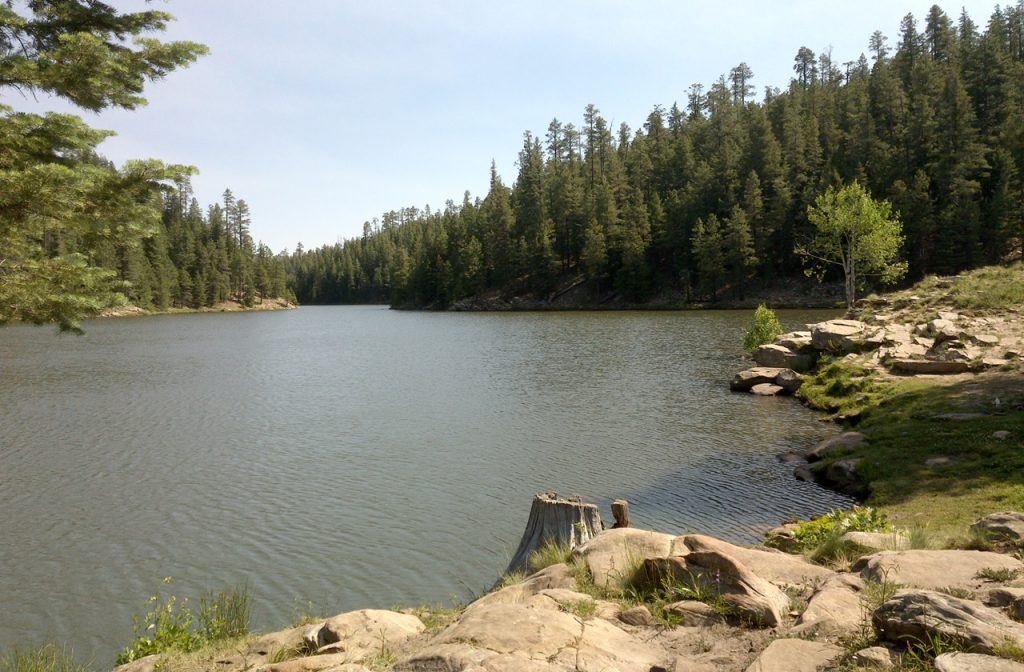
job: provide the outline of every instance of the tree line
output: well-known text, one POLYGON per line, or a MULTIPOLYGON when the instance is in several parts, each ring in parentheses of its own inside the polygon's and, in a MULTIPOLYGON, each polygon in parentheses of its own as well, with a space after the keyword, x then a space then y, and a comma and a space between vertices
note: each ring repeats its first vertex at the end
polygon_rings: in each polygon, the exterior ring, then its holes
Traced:
POLYGON ((830 187, 857 181, 875 198, 888 200, 903 222, 904 256, 910 281, 931 273, 946 274, 1024 254, 1024 0, 1012 6, 996 7, 982 31, 965 11, 955 20, 934 5, 921 26, 911 14, 902 19, 895 47, 880 30, 869 37, 867 54, 846 62, 802 46, 795 55, 792 79, 784 90, 768 86, 756 101, 752 69, 743 62, 708 86, 692 84, 683 105, 655 106, 639 129, 611 128, 596 106, 588 105, 578 126, 553 119, 542 137, 525 132, 514 183, 507 187, 492 165, 487 195, 448 202, 442 210, 403 208, 366 223, 361 237, 307 251, 300 246, 287 258, 288 284, 302 303, 388 302, 397 305, 444 307, 462 298, 497 291, 547 297, 568 278, 587 283, 597 295, 614 291, 637 303, 669 289, 694 302, 742 296, 751 284, 765 285, 804 272, 795 250, 814 235, 807 208, 830 187))

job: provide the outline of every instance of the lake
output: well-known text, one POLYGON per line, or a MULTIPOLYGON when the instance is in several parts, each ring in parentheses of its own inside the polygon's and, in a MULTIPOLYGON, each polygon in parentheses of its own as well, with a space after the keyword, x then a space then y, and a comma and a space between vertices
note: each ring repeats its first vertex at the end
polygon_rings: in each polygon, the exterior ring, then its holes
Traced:
MULTIPOLYGON (((106 667, 132 636, 132 614, 144 614, 148 597, 159 589, 195 601, 203 591, 248 582, 255 600, 254 629, 282 628, 303 614, 463 600, 491 585, 516 549, 534 493, 551 490, 597 503, 609 524, 612 499, 629 499, 633 525, 675 533, 698 531, 749 544, 786 517, 820 514, 851 500, 791 477, 792 468, 775 460, 777 452, 807 447, 839 431, 792 400, 729 393, 727 382, 745 364, 739 341, 753 311, 663 312, 473 313, 400 312, 374 307, 309 307, 283 312, 184 315, 90 321, 86 337, 56 336, 51 328, 17 326, 0 329, 0 647, 48 641, 66 642, 78 658, 106 667)), ((835 316, 825 311, 779 311, 787 328, 835 316)))

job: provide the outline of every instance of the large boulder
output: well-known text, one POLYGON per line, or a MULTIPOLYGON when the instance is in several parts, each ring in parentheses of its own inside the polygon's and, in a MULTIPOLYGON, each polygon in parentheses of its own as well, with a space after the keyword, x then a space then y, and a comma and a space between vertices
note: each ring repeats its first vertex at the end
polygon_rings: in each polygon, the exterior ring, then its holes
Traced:
POLYGON ((799 352, 812 349, 811 342, 811 331, 797 331, 786 333, 778 337, 774 342, 794 352, 799 352))
POLYGON ((722 601, 728 610, 742 622, 770 627, 781 625, 790 605, 788 596, 771 583, 757 576, 735 558, 717 551, 695 551, 686 555, 650 559, 644 562, 644 575, 653 585, 662 587, 676 583, 691 587, 710 594, 722 601))
POLYGON ((972 532, 985 534, 991 538, 1003 541, 1007 541, 1018 544, 1024 541, 1024 513, 1010 511, 990 514, 980 519, 971 525, 972 532))
POLYGON ((827 439, 821 442, 805 454, 805 459, 809 462, 816 462, 835 452, 850 450, 863 446, 868 442, 863 432, 849 431, 827 439))
POLYGON ((1011 660, 994 656, 972 653, 952 652, 941 654, 934 659, 934 667, 937 672, 1024 672, 1024 664, 1011 660))
POLYGON ((904 551, 884 551, 861 558, 853 564, 851 570, 867 580, 927 589, 937 589, 951 586, 972 589, 978 586, 980 582, 976 577, 979 572, 986 569, 1024 570, 1024 563, 1003 554, 968 550, 908 550, 904 551))
POLYGON ((753 354, 754 361, 761 367, 788 368, 798 372, 807 372, 813 367, 814 359, 811 355, 796 352, 782 345, 776 344, 766 344, 758 347, 753 354))
POLYGON ((717 552, 734 558, 759 577, 779 586, 793 586, 802 587, 825 580, 836 574, 831 570, 808 562, 801 557, 774 550, 745 548, 705 535, 691 534, 675 538, 672 547, 672 555, 682 555, 693 552, 717 552))
POLYGON ((816 672, 827 668, 845 653, 844 649, 828 643, 796 639, 776 639, 764 649, 755 661, 747 668, 747 672, 816 672))
POLYGON ((872 615, 872 623, 879 638, 887 642, 904 644, 908 641, 929 642, 939 637, 959 643, 973 652, 992 654, 998 648, 1007 644, 1019 647, 1024 646, 1024 625, 1014 622, 1000 612, 976 602, 933 591, 921 590, 903 590, 882 604, 872 615))
POLYGON ((866 335, 866 326, 864 322, 853 320, 831 320, 816 324, 811 326, 811 343, 816 350, 830 352, 845 351, 849 352, 859 350, 860 346, 866 335))
POLYGON ((310 650, 328 653, 345 653, 348 662, 356 662, 372 654, 381 651, 382 643, 392 648, 417 635, 424 631, 425 625, 415 616, 386 610, 367 609, 341 614, 308 628, 304 636, 306 646, 310 650))
POLYGON ((645 559, 669 556, 675 538, 671 535, 635 528, 618 528, 604 531, 586 543, 574 549, 573 556, 581 558, 586 563, 595 584, 602 587, 627 580, 645 559))
POLYGON ((791 633, 795 636, 827 634, 832 635, 855 632, 861 627, 866 617, 862 598, 865 582, 856 576, 847 574, 838 574, 828 580, 815 591, 791 633))

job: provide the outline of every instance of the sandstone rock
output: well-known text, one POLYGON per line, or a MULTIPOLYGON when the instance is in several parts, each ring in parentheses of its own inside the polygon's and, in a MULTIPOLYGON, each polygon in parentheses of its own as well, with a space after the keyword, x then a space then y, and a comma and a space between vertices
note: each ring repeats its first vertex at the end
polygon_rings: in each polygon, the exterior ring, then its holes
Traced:
POLYGON ((801 375, 792 369, 782 369, 777 375, 773 384, 780 386, 787 392, 791 394, 795 393, 803 383, 803 379, 801 375))
POLYGON ((784 346, 776 344, 766 344, 758 347, 753 354, 754 361, 761 367, 788 368, 798 372, 805 372, 810 370, 813 366, 814 361, 812 356, 795 352, 784 346))
MULTIPOLYGON (((354 658, 349 653, 328 653, 330 654, 316 655, 292 659, 279 663, 269 664, 256 668, 261 672, 316 672, 329 669, 337 669, 341 666, 349 666, 354 658)), ((350 665, 357 669, 366 669, 359 665, 350 665)), ((378 641, 378 651, 380 646, 378 641)))
POLYGON ((970 368, 968 363, 964 361, 946 361, 921 359, 895 358, 890 361, 892 368, 903 372, 916 374, 949 375, 967 372, 970 368))
POLYGON ((811 348, 811 331, 795 331, 784 334, 776 339, 775 343, 795 352, 811 348))
POLYGON ((825 668, 837 660, 844 654, 844 649, 827 643, 796 639, 777 639, 770 644, 747 669, 747 672, 816 672, 825 668))
POLYGON ((776 396, 786 391, 782 387, 771 383, 761 383, 750 388, 751 393, 758 396, 776 396))
POLYGON ((600 586, 630 578, 627 574, 635 570, 641 561, 648 558, 665 557, 669 555, 674 537, 670 535, 636 528, 619 528, 604 531, 596 537, 573 551, 574 556, 582 558, 587 565, 596 585, 600 586))
POLYGON ((960 319, 959 313, 948 311, 939 311, 938 314, 939 319, 945 320, 949 322, 955 322, 960 319))
POLYGON ((688 627, 707 627, 725 622, 724 616, 708 604, 693 600, 685 600, 666 605, 663 610, 679 619, 681 625, 688 627))
POLYGON ((426 626, 415 616, 384 610, 366 609, 342 614, 331 618, 324 622, 308 628, 304 636, 305 643, 310 650, 318 650, 336 643, 340 645, 331 649, 335 652, 344 652, 348 662, 356 662, 380 650, 383 641, 388 646, 393 647, 422 632, 426 626))
POLYGON ((1007 615, 1015 621, 1020 622, 1024 621, 1024 597, 1016 597, 1007 607, 1007 615))
POLYGON ((672 546, 672 555, 683 555, 688 552, 717 552, 734 558, 759 577, 779 586, 795 586, 800 587, 832 577, 836 573, 829 569, 809 563, 801 557, 773 550, 745 548, 706 535, 693 534, 676 537, 672 546))
POLYGON ((868 532, 852 531, 842 535, 841 540, 853 543, 863 548, 875 550, 904 550, 909 549, 910 543, 909 539, 905 536, 896 532, 888 533, 868 532))
POLYGON ((851 351, 859 348, 858 341, 864 337, 866 325, 862 322, 854 320, 832 320, 813 325, 811 329, 811 341, 814 348, 821 351, 851 351))
POLYGON ((991 538, 1019 543, 1024 541, 1024 513, 1009 511, 990 514, 978 520, 970 526, 971 532, 982 533, 991 538))
POLYGON ((496 603, 515 604, 525 602, 543 591, 553 589, 565 589, 572 590, 577 587, 569 569, 565 564, 560 563, 548 567, 535 573, 524 580, 488 594, 472 603, 471 608, 480 604, 496 603))
POLYGON ((508 663, 516 663, 515 669, 552 669, 548 665, 563 669, 573 669, 588 672, 616 669, 626 672, 649 672, 653 666, 666 666, 667 656, 657 645, 645 643, 608 622, 598 619, 583 621, 567 613, 532 608, 522 605, 494 604, 467 611, 460 620, 436 637, 433 646, 418 652, 395 667, 400 670, 415 670, 509 669, 508 663), (468 653, 459 647, 471 643, 475 653, 468 653), (446 646, 455 648, 439 649, 437 645, 446 646), (495 659, 495 655, 513 657, 495 659))
POLYGON ((981 654, 955 652, 957 653, 945 653, 935 657, 934 664, 936 672, 1024 672, 1024 664, 1003 658, 981 654))
POLYGON ((641 605, 619 612, 618 619, 624 623, 634 626, 646 627, 655 625, 656 621, 651 613, 646 606, 641 605))
POLYGON ((765 545, 782 551, 788 553, 796 552, 797 547, 797 543, 793 536, 793 532, 799 526, 795 523, 786 523, 770 530, 765 534, 766 538, 765 545))
POLYGON ((1019 599, 1024 598, 1024 588, 1020 587, 1004 586, 996 586, 982 589, 978 591, 978 599, 987 606, 998 608, 1007 607, 1019 599))
POLYGON ((690 586, 702 586, 704 590, 718 594, 740 620, 755 625, 775 627, 781 624, 789 608, 789 599, 778 587, 756 575, 735 558, 717 551, 691 551, 688 555, 645 560, 644 570, 648 578, 657 585, 663 585, 670 581, 677 581, 690 586))
POLYGON ((163 656, 160 654, 153 654, 135 660, 131 662, 115 667, 113 672, 153 672, 158 669, 159 664, 163 656))
POLYGON ((861 598, 861 594, 865 586, 863 580, 855 576, 847 574, 839 574, 829 579, 812 595, 804 612, 791 632, 795 636, 818 634, 836 635, 856 631, 864 621, 866 616, 861 598))
POLYGON ((531 659, 525 655, 509 654, 500 654, 484 649, 478 648, 469 643, 433 644, 418 650, 412 655, 398 662, 392 669, 396 672, 454 672, 486 670, 490 672, 562 672, 563 667, 544 661, 531 659))
POLYGON ((852 658, 852 662, 859 668, 888 669, 894 667, 894 658, 890 650, 881 646, 874 646, 855 652, 852 658))
POLYGON ((868 439, 860 432, 851 431, 832 437, 823 441, 806 453, 805 458, 808 462, 815 462, 820 460, 832 453, 844 450, 851 450, 866 444, 868 439))
POLYGON ((1018 646, 1024 645, 1024 626, 1011 620, 998 611, 975 602, 932 591, 922 590, 905 590, 899 592, 891 599, 882 604, 872 615, 872 623, 880 639, 894 643, 905 643, 909 637, 923 643, 941 637, 960 642, 974 652, 990 654, 1008 641, 1018 646))
POLYGON ((1024 569, 1024 563, 1003 554, 981 551, 959 550, 908 550, 904 551, 883 551, 860 559, 853 564, 851 571, 858 572, 862 579, 880 582, 896 583, 906 586, 928 589, 935 589, 952 586, 970 589, 981 583, 975 577, 978 572, 987 568, 1018 570, 1024 569))
POLYGON ((781 369, 777 368, 761 367, 756 367, 737 373, 734 377, 730 384, 731 391, 749 391, 754 385, 766 383, 770 383, 774 384, 775 380, 781 369))
POLYGON ((265 656, 277 651, 288 650, 299 651, 305 647, 304 636, 309 626, 299 626, 297 627, 261 635, 248 646, 250 652, 265 656))

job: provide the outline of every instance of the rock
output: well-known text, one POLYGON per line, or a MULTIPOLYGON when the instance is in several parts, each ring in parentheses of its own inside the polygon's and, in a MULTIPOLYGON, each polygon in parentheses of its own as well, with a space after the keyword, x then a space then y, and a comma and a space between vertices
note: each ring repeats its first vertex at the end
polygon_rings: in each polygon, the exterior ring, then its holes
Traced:
POLYGON ((756 367, 737 373, 734 377, 730 384, 731 391, 749 391, 753 386, 765 383, 774 383, 781 369, 777 368, 761 367, 756 367))
POLYGON ((863 458, 848 458, 835 461, 827 465, 825 469, 813 471, 818 482, 841 493, 856 497, 864 497, 867 493, 867 487, 856 471, 863 458))
POLYGON ((829 579, 815 591, 791 632, 795 636, 850 633, 858 630, 866 616, 861 596, 865 586, 863 580, 848 574, 839 574, 829 579))
POLYGON ((1024 588, 1007 586, 995 586, 978 591, 978 599, 987 606, 998 608, 1008 607, 1018 599, 1024 598, 1024 588))
MULTIPOLYGON (((360 670, 365 670, 364 666, 351 664, 353 659, 348 653, 329 653, 327 654, 310 656, 292 659, 279 663, 267 664, 256 669, 262 672, 317 672, 328 669, 335 670, 343 666, 360 670)), ((378 639, 377 651, 380 651, 380 643, 378 639)))
POLYGON ((1008 642, 1019 646, 1024 645, 1024 626, 1011 620, 998 611, 975 602, 932 591, 922 590, 902 590, 872 613, 872 623, 880 639, 893 643, 905 643, 908 639, 926 642, 942 637, 960 643, 975 652, 992 654, 994 650, 1008 642))
POLYGON ((797 353, 784 346, 776 344, 766 344, 758 347, 753 354, 754 361, 761 367, 788 368, 798 372, 807 372, 813 367, 814 359, 811 355, 797 353))
POLYGON ((771 383, 761 383, 750 388, 751 393, 758 396, 776 396, 786 391, 782 387, 771 383))
POLYGON ((858 651, 853 654, 852 661, 857 667, 863 668, 886 669, 894 667, 894 661, 893 656, 890 650, 881 646, 876 646, 863 649, 858 651))
POLYGON ((455 671, 473 669, 507 670, 572 669, 588 672, 615 669, 625 672, 648 672, 655 666, 666 666, 668 656, 655 645, 645 643, 612 624, 601 619, 581 620, 568 613, 533 608, 523 605, 492 604, 483 608, 467 611, 460 620, 438 635, 433 641, 433 645, 419 651, 396 665, 396 670, 442 670, 455 671))
POLYGON ((776 339, 775 343, 795 352, 811 348, 811 331, 796 331, 784 334, 776 339))
POLYGON ((823 441, 806 453, 805 458, 808 462, 815 462, 820 460, 834 452, 854 449, 866 444, 867 440, 863 433, 852 431, 832 437, 823 441))
POLYGON ((904 551, 884 551, 861 558, 852 565, 851 571, 856 572, 865 580, 893 583, 925 589, 936 589, 952 586, 972 589, 981 582, 974 577, 979 571, 990 568, 994 569, 1023 570, 1024 566, 1020 561, 1002 554, 983 551, 961 550, 908 550, 904 551))
POLYGON ((490 593, 475 601, 469 606, 471 608, 481 604, 497 603, 514 604, 525 602, 544 591, 554 589, 562 589, 573 590, 578 586, 567 565, 559 563, 539 571, 519 582, 490 593))
POLYGON ((924 324, 919 324, 915 329, 915 333, 928 337, 934 337, 945 329, 953 329, 955 326, 952 321, 939 318, 924 324))
POLYGON ((682 555, 645 561, 645 571, 649 580, 660 587, 673 580, 688 586, 702 586, 704 590, 718 594, 720 598, 741 621, 755 625, 774 627, 781 625, 789 607, 789 599, 778 587, 756 575, 735 558, 717 551, 700 551, 682 555))
POLYGON ((708 604, 693 600, 685 600, 665 605, 664 611, 678 618, 682 626, 689 627, 708 627, 726 622, 724 616, 708 604))
POLYGON ((816 350, 832 352, 839 351, 851 351, 859 349, 859 344, 858 340, 864 338, 866 325, 862 322, 854 320, 831 320, 813 325, 811 329, 811 343, 816 350))
POLYGON ((792 369, 782 369, 777 375, 773 384, 780 386, 787 392, 791 394, 795 393, 803 383, 803 379, 801 375, 792 369))
POLYGON ((816 482, 815 474, 808 465, 804 464, 796 467, 793 472, 794 476, 797 480, 808 482, 816 482))
POLYGON ((990 538, 1017 543, 1024 541, 1024 513, 1010 511, 990 514, 978 520, 970 526, 971 531, 977 533, 983 533, 990 538))
POLYGON ((955 322, 961 318, 959 314, 955 312, 943 311, 939 311, 938 314, 939 319, 944 320, 951 323, 955 322))
POLYGON ((163 656, 160 654, 151 654, 128 663, 115 667, 112 672, 153 672, 159 668, 159 664, 163 656))
POLYGON ((895 532, 887 533, 852 531, 842 535, 841 540, 855 544, 863 548, 875 550, 905 550, 909 549, 910 541, 906 536, 895 532))
POLYGON ((1004 440, 1008 438, 1012 434, 1006 430, 998 430, 992 433, 991 437, 1000 440, 1004 440))
POLYGON ((1024 597, 1016 597, 1007 607, 1007 613, 1009 617, 1015 621, 1020 622, 1024 621, 1024 597))
POLYGON ((991 334, 975 334, 968 339, 976 345, 983 347, 991 347, 997 345, 1000 341, 999 337, 991 334))
POLYGON ((341 614, 307 629, 304 639, 308 649, 317 651, 336 643, 342 646, 332 648, 336 652, 344 652, 347 657, 347 662, 354 662, 380 651, 383 642, 391 648, 422 632, 426 627, 416 616, 385 610, 366 609, 341 614))
POLYGON ((1006 360, 993 357, 982 357, 979 368, 982 369, 999 368, 1006 365, 1006 360))
POLYGON ((773 550, 752 549, 739 546, 705 535, 691 534, 675 538, 672 548, 672 555, 681 555, 687 552, 716 552, 734 558, 759 577, 779 586, 796 586, 801 587, 830 578, 836 574, 832 570, 809 563, 801 557, 773 550))
POLYGON ((908 373, 918 374, 949 375, 967 372, 970 368, 968 363, 964 361, 950 361, 919 359, 894 358, 889 363, 894 369, 908 373))
POLYGON ((939 655, 934 659, 934 667, 937 672, 1024 672, 1024 664, 1003 658, 981 654, 971 653, 952 652, 939 655))
POLYGON ((647 627, 656 625, 656 620, 646 606, 641 605, 619 612, 618 619, 624 623, 634 626, 647 627))
POLYGON ((775 639, 747 669, 747 672, 816 672, 825 668, 840 658, 846 652, 839 647, 827 643, 797 639, 775 639))
POLYGON ((765 546, 777 549, 787 553, 797 552, 797 542, 793 536, 793 532, 799 525, 795 523, 786 523, 769 530, 766 534, 765 546))
POLYGON ((598 536, 574 550, 572 555, 582 558, 589 568, 595 584, 602 587, 621 580, 632 578, 628 575, 637 569, 644 559, 666 557, 670 554, 674 536, 636 528, 619 528, 603 531, 598 536))

